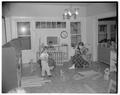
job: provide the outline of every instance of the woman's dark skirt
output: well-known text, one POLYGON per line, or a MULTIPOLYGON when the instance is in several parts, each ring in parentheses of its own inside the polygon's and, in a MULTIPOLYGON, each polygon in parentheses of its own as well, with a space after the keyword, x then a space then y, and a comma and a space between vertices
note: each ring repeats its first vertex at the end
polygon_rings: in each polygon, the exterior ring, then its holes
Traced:
POLYGON ((80 54, 77 54, 75 55, 71 58, 72 64, 75 64, 75 68, 82 68, 88 66, 90 64, 85 60, 84 60, 80 54))

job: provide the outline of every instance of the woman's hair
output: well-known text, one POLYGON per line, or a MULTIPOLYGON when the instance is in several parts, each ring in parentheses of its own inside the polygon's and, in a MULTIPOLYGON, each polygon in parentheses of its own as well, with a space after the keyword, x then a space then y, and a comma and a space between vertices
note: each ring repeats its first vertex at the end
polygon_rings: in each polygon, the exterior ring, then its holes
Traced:
POLYGON ((79 42, 78 45, 79 47, 79 45, 84 46, 84 43, 83 42, 79 42))
POLYGON ((83 42, 79 42, 77 46, 78 47, 76 48, 80 50, 79 46, 84 46, 84 43, 83 42))

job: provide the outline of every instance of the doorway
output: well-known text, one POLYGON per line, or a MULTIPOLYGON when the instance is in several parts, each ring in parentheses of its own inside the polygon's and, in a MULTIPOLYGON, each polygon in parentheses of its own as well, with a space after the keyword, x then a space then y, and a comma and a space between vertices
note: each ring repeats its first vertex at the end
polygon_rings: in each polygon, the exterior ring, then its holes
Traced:
POLYGON ((107 64, 110 64, 110 53, 111 49, 116 49, 117 41, 117 17, 110 17, 108 18, 104 18, 98 19, 98 60, 99 62, 103 62, 107 64))

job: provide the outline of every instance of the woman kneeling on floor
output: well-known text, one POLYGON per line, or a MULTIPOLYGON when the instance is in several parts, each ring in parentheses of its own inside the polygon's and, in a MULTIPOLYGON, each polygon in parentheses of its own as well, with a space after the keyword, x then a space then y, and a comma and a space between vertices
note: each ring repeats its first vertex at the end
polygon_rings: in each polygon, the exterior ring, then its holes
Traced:
POLYGON ((71 57, 71 61, 72 65, 69 69, 73 69, 78 68, 88 67, 89 65, 89 63, 87 61, 85 56, 87 51, 88 51, 88 49, 84 47, 84 43, 83 42, 79 42, 75 49, 75 55, 71 57))

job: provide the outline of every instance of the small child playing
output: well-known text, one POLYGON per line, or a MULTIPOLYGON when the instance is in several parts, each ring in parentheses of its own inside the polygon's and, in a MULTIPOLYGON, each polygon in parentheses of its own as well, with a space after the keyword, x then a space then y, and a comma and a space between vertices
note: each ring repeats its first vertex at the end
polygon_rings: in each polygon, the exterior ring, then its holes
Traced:
POLYGON ((50 68, 48 64, 48 55, 47 50, 48 49, 44 48, 43 51, 40 56, 42 69, 42 76, 45 76, 45 71, 50 78, 51 75, 50 68))

